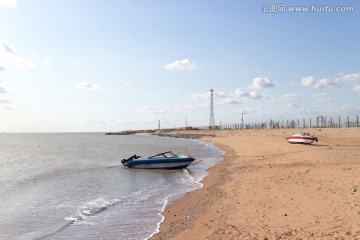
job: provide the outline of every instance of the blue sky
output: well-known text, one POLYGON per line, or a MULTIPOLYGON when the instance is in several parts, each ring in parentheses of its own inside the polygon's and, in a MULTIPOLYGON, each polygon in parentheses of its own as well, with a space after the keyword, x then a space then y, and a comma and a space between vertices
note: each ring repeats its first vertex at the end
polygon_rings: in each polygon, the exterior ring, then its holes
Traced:
POLYGON ((189 126, 205 126, 209 124, 209 89, 214 87, 215 117, 216 124, 237 123, 241 122, 241 113, 245 113, 243 122, 276 121, 314 118, 320 115, 331 117, 360 115, 360 1, 251 1, 229 0, 224 1, 156 0, 103 0, 0 0, 0 132, 60 132, 83 131, 115 131, 131 129, 157 129, 159 119, 163 128, 185 126, 186 120, 189 126), (290 8, 295 6, 312 8, 312 12, 292 12, 290 8))

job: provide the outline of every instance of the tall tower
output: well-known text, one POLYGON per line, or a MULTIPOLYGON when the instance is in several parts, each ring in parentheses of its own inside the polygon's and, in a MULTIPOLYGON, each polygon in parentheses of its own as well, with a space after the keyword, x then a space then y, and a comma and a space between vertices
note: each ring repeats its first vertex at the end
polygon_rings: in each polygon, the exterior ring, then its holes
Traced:
POLYGON ((210 129, 214 129, 215 127, 214 109, 213 102, 213 95, 214 89, 211 88, 210 91, 211 100, 210 105, 210 122, 209 127, 210 129))

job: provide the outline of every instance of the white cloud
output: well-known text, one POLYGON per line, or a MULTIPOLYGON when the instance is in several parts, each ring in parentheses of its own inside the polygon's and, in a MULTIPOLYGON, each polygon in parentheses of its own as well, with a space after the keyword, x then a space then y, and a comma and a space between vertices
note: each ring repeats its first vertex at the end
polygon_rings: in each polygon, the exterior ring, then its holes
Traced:
POLYGON ((25 69, 32 69, 36 67, 36 65, 29 60, 19 54, 12 45, 0 41, 0 54, 3 58, 3 62, 4 61, 16 67, 16 68, 25 69))
POLYGON ((241 104, 242 102, 243 101, 235 100, 234 100, 230 98, 226 98, 218 102, 215 102, 220 105, 230 105, 241 104))
MULTIPOLYGON (((221 92, 214 91, 213 93, 214 99, 214 103, 220 105, 227 105, 240 104, 243 102, 239 100, 235 100, 228 97, 227 97, 225 93, 221 92)), ((200 99, 208 101, 210 104, 210 96, 211 96, 210 92, 206 92, 204 93, 199 93, 193 94, 192 98, 196 100, 200 99)), ((210 105, 208 104, 204 105, 202 105, 202 107, 206 106, 207 107, 210 105)))
POLYGON ((2 65, 0 65, 0 71, 4 71, 5 69, 6 68, 2 65))
POLYGON ((0 99, 0 104, 8 104, 13 103, 9 100, 5 99, 0 99))
POLYGON ((243 90, 239 88, 238 90, 237 88, 233 94, 234 96, 238 98, 249 99, 259 100, 260 99, 266 98, 267 97, 254 91, 249 92, 245 91, 243 91, 243 90))
POLYGON ((5 87, 1 86, 0 87, 0 93, 8 93, 7 89, 5 87))
POLYGON ((259 78, 255 78, 249 87, 249 88, 254 89, 258 89, 265 88, 274 87, 274 85, 270 79, 266 78, 265 78, 257 77, 259 78))
POLYGON ((338 78, 339 81, 349 83, 360 83, 360 74, 358 73, 352 73, 354 74, 350 74, 344 75, 338 78))
POLYGON ((188 59, 183 59, 185 60, 177 60, 172 63, 170 63, 164 66, 166 70, 178 70, 183 71, 196 70, 198 68, 196 64, 192 62, 188 59))
POLYGON ((317 93, 312 96, 315 98, 317 102, 329 102, 332 100, 329 98, 329 94, 327 93, 317 93))
MULTIPOLYGON (((205 100, 209 100, 211 95, 210 92, 207 92, 203 93, 196 93, 191 96, 196 100, 201 99, 205 100)), ((213 93, 213 97, 216 98, 224 98, 226 96, 225 93, 221 92, 214 91, 213 93)))
POLYGON ((3 107, 2 110, 9 111, 15 110, 14 109, 14 108, 10 106, 5 106, 7 107, 3 107))
POLYGON ((334 87, 338 86, 337 82, 333 80, 326 78, 319 80, 317 80, 313 77, 315 76, 310 76, 302 78, 300 85, 304 87, 321 88, 330 87, 334 87))
POLYGON ((2 79, 1 80, 1 75, 0 78, 0 94, 4 94, 9 93, 9 90, 13 88, 12 87, 9 83, 2 79))
POLYGON ((218 92, 214 91, 213 94, 214 98, 224 98, 226 96, 225 93, 221 92, 218 92))
POLYGON ((0 7, 2 6, 7 7, 11 9, 15 8, 17 5, 17 1, 15 0, 0 0, 0 7))
POLYGON ((101 90, 103 88, 102 84, 91 83, 85 82, 82 82, 75 84, 75 87, 81 89, 96 90, 101 90))
POLYGON ((242 89, 239 88, 235 90, 234 95, 236 97, 241 98, 245 98, 249 96, 250 95, 249 93, 242 90, 242 89))
POLYGON ((120 114, 121 114, 129 112, 129 110, 126 106, 125 108, 122 108, 117 111, 119 115, 120 114))
POLYGON ((352 89, 355 91, 360 91, 360 74, 358 73, 352 73, 354 74, 350 74, 342 75, 341 73, 340 77, 337 78, 338 81, 341 82, 354 85, 352 89))
POLYGON ((253 91, 249 93, 249 98, 254 99, 261 99, 266 98, 264 95, 257 93, 253 91))
POLYGON ((191 96, 196 100, 200 99, 204 99, 205 100, 210 99, 210 93, 206 92, 207 93, 196 93, 191 96))
POLYGON ((284 105, 291 107, 299 107, 298 102, 299 104, 301 95, 297 94, 288 94, 284 95, 278 98, 279 101, 283 103, 284 103, 284 105))
POLYGON ((360 91, 360 85, 356 85, 358 86, 354 86, 353 89, 355 91, 360 91))
POLYGON ((334 79, 326 78, 318 80, 315 79, 314 76, 310 76, 302 78, 300 85, 304 87, 308 87, 320 89, 321 88, 331 87, 335 87, 339 86, 339 84, 343 83, 347 84, 350 84, 357 85, 353 87, 353 90, 358 91, 358 87, 357 87, 360 83, 360 73, 355 73, 343 75, 345 74, 341 73, 340 72, 339 77, 338 77, 334 79))
POLYGON ((324 93, 317 93, 313 95, 315 98, 323 98, 329 96, 329 94, 327 93, 322 92, 324 93))

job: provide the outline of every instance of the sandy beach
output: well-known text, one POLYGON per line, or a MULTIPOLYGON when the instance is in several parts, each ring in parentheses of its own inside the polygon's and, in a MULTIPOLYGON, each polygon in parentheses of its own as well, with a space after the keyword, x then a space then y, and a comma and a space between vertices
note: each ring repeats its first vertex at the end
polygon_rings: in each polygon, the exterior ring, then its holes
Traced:
POLYGON ((319 141, 311 145, 289 144, 283 139, 298 129, 255 130, 226 130, 207 132, 216 136, 202 138, 202 140, 212 142, 225 151, 223 163, 219 164, 211 169, 208 177, 203 180, 204 187, 192 192, 164 210, 165 221, 160 225, 160 232, 150 239, 158 239, 360 239, 360 128, 344 128, 340 129, 299 129, 298 131, 310 132, 318 137, 319 141))

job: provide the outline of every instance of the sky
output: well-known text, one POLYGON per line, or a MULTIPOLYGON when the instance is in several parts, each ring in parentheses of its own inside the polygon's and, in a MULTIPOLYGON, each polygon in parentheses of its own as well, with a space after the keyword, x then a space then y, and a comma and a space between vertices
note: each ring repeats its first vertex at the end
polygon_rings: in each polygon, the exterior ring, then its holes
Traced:
POLYGON ((214 89, 214 112, 216 125, 240 123, 242 115, 245 123, 307 119, 322 116, 330 117, 355 118, 360 112, 360 1, 308 1, 180 0, 0 0, 0 132, 99 132, 147 129, 156 129, 160 120, 161 128, 209 126, 210 117, 210 88, 214 89))

